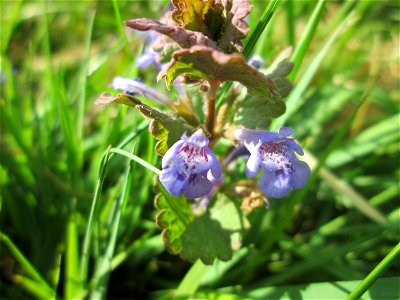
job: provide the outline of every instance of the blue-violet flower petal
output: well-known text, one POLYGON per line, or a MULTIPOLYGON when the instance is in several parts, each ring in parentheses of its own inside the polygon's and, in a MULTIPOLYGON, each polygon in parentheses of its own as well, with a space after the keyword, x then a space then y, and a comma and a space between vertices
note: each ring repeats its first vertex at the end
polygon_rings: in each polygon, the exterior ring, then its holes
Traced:
POLYGON ((298 189, 303 187, 306 183, 310 175, 311 171, 307 163, 299 160, 294 152, 303 155, 303 150, 294 139, 289 137, 294 131, 290 128, 285 127, 276 132, 272 132, 242 128, 235 130, 235 137, 246 146, 250 153, 250 156, 246 166, 246 173, 248 178, 256 176, 261 165, 264 173, 260 181, 260 186, 264 193, 268 196, 276 198, 281 198, 287 195, 291 189, 298 189))
POLYGON ((186 198, 191 199, 202 197, 210 193, 214 181, 218 181, 222 175, 222 168, 216 156, 208 146, 209 141, 207 137, 203 134, 202 130, 198 130, 192 136, 187 137, 185 132, 179 141, 176 142, 165 154, 162 161, 162 170, 159 177, 161 182, 168 192, 175 196, 184 195, 186 198))

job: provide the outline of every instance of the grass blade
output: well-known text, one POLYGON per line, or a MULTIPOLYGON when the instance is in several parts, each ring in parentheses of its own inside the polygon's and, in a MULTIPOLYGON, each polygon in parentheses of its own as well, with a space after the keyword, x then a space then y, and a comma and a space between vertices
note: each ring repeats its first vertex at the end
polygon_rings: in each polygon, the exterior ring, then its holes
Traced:
POLYGON ((294 0, 287 0, 284 5, 285 5, 286 13, 286 17, 288 32, 288 43, 293 47, 295 47, 295 24, 294 5, 294 0))
POLYGON ((93 26, 96 12, 93 12, 89 14, 87 26, 88 29, 86 37, 85 46, 85 55, 81 72, 81 78, 80 83, 81 89, 79 94, 78 105, 78 110, 77 135, 79 143, 81 143, 83 135, 84 129, 85 106, 86 94, 87 76, 89 68, 90 54, 90 50, 92 34, 93 26))
POLYGON ((400 113, 392 116, 388 117, 364 130, 364 131, 334 151, 327 161, 327 165, 332 168, 337 168, 358 158, 369 154, 374 151, 379 147, 381 148, 392 143, 396 143, 399 139, 399 129, 398 122, 400 118, 400 113))
POLYGON ((2 30, 1 29, 0 46, 0 50, 2 54, 7 50, 12 33, 18 22, 21 6, 23 2, 22 0, 15 1, 3 1, 0 3, 1 7, 0 7, 3 13, 1 13, 1 23, 0 23, 2 30))
POLYGON ((109 159, 111 146, 107 150, 102 159, 100 165, 99 174, 96 185, 94 197, 89 217, 88 225, 87 226, 83 244, 83 248, 81 258, 80 276, 83 283, 87 280, 89 260, 89 255, 91 240, 93 232, 94 225, 98 212, 102 190, 103 182, 104 184, 105 175, 109 159))
POLYGON ((400 243, 398 243, 390 252, 367 276, 347 298, 349 300, 359 299, 373 284, 390 266, 400 255, 400 243))
POLYGON ((114 211, 111 223, 111 233, 107 245, 105 252, 99 259, 100 260, 94 277, 95 287, 91 294, 91 299, 102 299, 106 293, 108 284, 109 275, 112 269, 111 263, 114 256, 115 247, 116 247, 118 233, 121 221, 121 217, 124 213, 131 189, 132 176, 133 164, 129 160, 127 170, 125 176, 125 180, 122 192, 116 205, 114 211))
MULTIPOLYGON (((343 281, 319 282, 303 285, 280 286, 274 287, 265 287, 251 291, 248 293, 242 295, 241 299, 299 299, 329 299, 345 299, 348 293, 361 281, 358 280, 354 281, 343 281), (295 298, 292 296, 296 294, 295 298)), ((366 295, 366 299, 396 299, 398 296, 398 292, 399 278, 382 278, 377 281, 375 287, 377 288, 366 295)))
POLYGON ((300 68, 305 55, 313 37, 317 28, 323 12, 325 6, 326 0, 319 0, 312 14, 312 15, 307 24, 305 31, 300 40, 297 47, 295 49, 291 59, 294 63, 294 67, 291 73, 289 75, 287 79, 292 80, 296 77, 297 73, 300 68))
MULTIPOLYGON (((354 207, 355 207, 365 215, 372 220, 378 224, 382 225, 386 225, 388 223, 385 217, 378 209, 374 207, 352 187, 348 182, 337 177, 332 172, 322 166, 319 170, 319 176, 325 181, 327 185, 335 191, 345 196, 350 200, 354 207)), ((306 151, 305 154, 305 160, 309 163, 311 168, 315 169, 318 164, 318 162, 313 155, 306 151)))
POLYGON ((54 290, 50 289, 42 284, 36 281, 21 275, 16 275, 13 277, 16 283, 21 286, 27 291, 39 299, 56 299, 56 294, 54 290))
POLYGON ((0 232, 0 241, 5 244, 15 258, 21 265, 24 271, 30 276, 45 290, 48 295, 52 294, 52 298, 55 298, 56 293, 50 286, 46 281, 24 255, 17 247, 9 238, 8 236, 0 232))
POLYGON ((243 51, 243 55, 247 58, 249 57, 253 50, 258 40, 271 19, 273 15, 279 4, 280 0, 271 0, 268 5, 263 14, 261 18, 257 24, 255 28, 249 35, 249 37, 243 51))
POLYGON ((203 278, 206 274, 211 268, 211 265, 204 265, 201 260, 197 260, 188 271, 178 287, 175 293, 174 299, 180 299, 183 297, 187 297, 194 294, 199 286, 203 278))
POLYGON ((67 227, 66 256, 65 279, 65 299, 76 299, 81 290, 81 285, 82 283, 80 279, 79 265, 78 234, 77 225, 75 221, 75 216, 71 215, 69 219, 67 227))
POLYGON ((151 171, 157 174, 159 174, 161 171, 155 167, 139 157, 124 150, 117 148, 111 148, 110 151, 112 153, 116 153, 126 157, 130 159, 135 161, 151 171))
POLYGON ((354 14, 352 13, 345 18, 339 26, 334 33, 328 40, 325 45, 316 56, 311 63, 305 72, 302 78, 299 82, 297 86, 295 87, 286 101, 287 109, 285 114, 279 118, 273 121, 271 125, 272 129, 276 130, 278 128, 283 126, 286 122, 300 107, 303 103, 304 99, 302 96, 312 79, 319 67, 323 60, 338 38, 344 29, 347 24, 354 18, 354 14))

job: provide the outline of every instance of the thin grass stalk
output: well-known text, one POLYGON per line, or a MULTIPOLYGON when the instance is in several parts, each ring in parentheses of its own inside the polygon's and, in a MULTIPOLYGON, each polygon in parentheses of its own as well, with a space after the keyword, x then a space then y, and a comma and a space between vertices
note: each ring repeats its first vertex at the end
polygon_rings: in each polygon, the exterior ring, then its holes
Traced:
MULTIPOLYGON (((80 77, 81 75, 80 81, 80 85, 81 89, 80 90, 78 102, 78 106, 77 137, 78 143, 82 143, 84 128, 85 106, 86 96, 87 74, 88 74, 90 57, 90 51, 93 28, 96 12, 91 12, 88 17, 87 27, 88 29, 85 42, 85 53, 82 67, 80 77)), ((79 161, 83 162, 83 158, 79 161)))
POLYGON ((109 146, 107 150, 103 156, 101 161, 99 171, 99 175, 97 181, 93 200, 85 235, 83 245, 81 258, 80 277, 82 282, 86 282, 88 274, 89 259, 89 255, 90 247, 94 226, 97 217, 103 185, 110 155, 111 146, 109 146))
POLYGON ((257 24, 255 28, 250 34, 247 42, 245 46, 243 51, 243 55, 247 58, 250 56, 258 40, 271 19, 279 4, 280 0, 271 0, 268 5, 263 14, 261 18, 257 24))
POLYGON ((108 281, 109 275, 111 271, 111 262, 114 256, 115 247, 116 247, 117 238, 123 212, 126 205, 131 188, 130 184, 133 166, 132 162, 128 160, 128 167, 125 176, 122 192, 116 205, 114 209, 113 216, 111 222, 111 233, 109 239, 107 243, 106 252, 98 259, 100 260, 98 269, 95 272, 94 278, 95 284, 94 288, 91 294, 91 299, 103 299, 107 291, 108 285, 108 281))
POLYGON ((312 15, 307 24, 305 31, 300 40, 297 47, 295 49, 291 59, 294 63, 294 67, 290 74, 289 73, 288 79, 291 80, 295 79, 297 73, 300 68, 308 48, 315 33, 322 15, 325 6, 326 0, 319 0, 312 14, 312 15))
POLYGON ((293 47, 295 47, 295 24, 294 5, 294 0, 286 0, 285 4, 286 14, 287 27, 288 31, 287 35, 288 39, 288 43, 293 47))
POLYGON ((149 163, 139 157, 124 150, 116 148, 111 148, 110 151, 112 153, 116 153, 126 157, 134 161, 135 161, 151 171, 157 174, 158 175, 161 171, 149 163))
POLYGON ((124 23, 122 20, 120 12, 120 8, 117 0, 112 0, 114 11, 116 24, 118 31, 118 32, 123 43, 123 48, 128 56, 132 58, 133 59, 135 59, 135 57, 133 57, 132 53, 129 48, 129 43, 126 34, 124 30, 124 23))
POLYGON ((305 71, 301 79, 290 95, 286 101, 287 110, 284 115, 273 121, 271 125, 271 129, 275 130, 283 126, 286 122, 301 106, 305 100, 302 96, 318 69, 323 60, 326 56, 337 40, 342 32, 350 21, 354 19, 354 13, 350 13, 345 20, 344 19, 340 25, 328 40, 325 45, 318 53, 305 71))
POLYGON ((1 232, 0 233, 0 241, 8 248, 11 253, 20 264, 27 274, 32 277, 35 281, 42 285, 42 286, 48 290, 52 290, 55 296, 55 292, 47 282, 30 262, 25 256, 12 241, 7 235, 1 232))
POLYGON ((351 292, 347 299, 352 300, 359 299, 374 283, 393 263, 400 255, 400 243, 398 243, 388 254, 374 269, 370 272, 356 288, 353 292, 351 292))
POLYGON ((57 299, 57 296, 55 291, 51 289, 50 290, 41 284, 36 281, 21 275, 15 275, 14 274, 13 279, 16 283, 34 296, 38 299, 45 299, 50 300, 57 299))

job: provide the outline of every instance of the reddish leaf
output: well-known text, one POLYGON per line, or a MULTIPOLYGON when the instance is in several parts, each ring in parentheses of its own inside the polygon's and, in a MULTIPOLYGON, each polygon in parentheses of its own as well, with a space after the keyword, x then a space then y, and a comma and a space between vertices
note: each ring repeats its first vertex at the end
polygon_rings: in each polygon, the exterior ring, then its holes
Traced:
POLYGON ((247 36, 249 31, 249 27, 245 19, 251 11, 252 7, 248 0, 224 0, 223 4, 225 8, 227 19, 224 33, 221 37, 218 42, 218 46, 226 52, 229 53, 236 51, 243 52, 243 46, 241 40, 247 36))
POLYGON ((208 47, 200 46, 194 46, 189 49, 183 49, 175 52, 173 56, 173 60, 159 73, 158 80, 166 75, 167 85, 170 86, 173 80, 179 75, 186 74, 197 78, 201 77, 205 78, 209 81, 219 82, 230 81, 237 81, 247 87, 249 93, 255 96, 269 100, 273 102, 280 98, 277 88, 272 80, 248 64, 242 55, 234 54, 226 54, 208 47))
POLYGON ((130 28, 140 31, 144 31, 153 30, 159 33, 167 36, 173 40, 183 48, 188 48, 194 45, 204 45, 212 48, 216 48, 216 43, 200 32, 193 31, 187 30, 179 26, 169 25, 163 24, 157 21, 145 18, 139 18, 130 20, 125 23, 130 28))

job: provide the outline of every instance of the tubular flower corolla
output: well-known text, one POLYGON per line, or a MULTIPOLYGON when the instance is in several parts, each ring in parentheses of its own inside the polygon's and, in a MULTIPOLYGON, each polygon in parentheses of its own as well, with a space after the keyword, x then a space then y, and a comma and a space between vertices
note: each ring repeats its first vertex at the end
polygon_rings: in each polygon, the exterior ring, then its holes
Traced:
POLYGON ((210 193, 214 182, 219 180, 222 174, 221 166, 213 151, 208 147, 209 139, 203 134, 202 130, 198 130, 192 136, 187 137, 185 132, 179 140, 167 151, 162 160, 162 170, 159 177, 161 182, 168 192, 174 196, 178 196, 182 194, 187 198, 192 199, 205 196, 210 193))
POLYGON ((306 183, 311 172, 309 166, 304 162, 299 160, 294 152, 296 152, 300 155, 304 154, 302 149, 293 138, 288 138, 294 131, 290 128, 285 127, 276 132, 272 132, 247 129, 243 128, 235 130, 235 137, 246 146, 250 153, 246 166, 246 174, 248 178, 256 176, 260 166, 263 168, 264 172, 260 182, 260 186, 264 193, 268 196, 276 198, 281 198, 287 195, 291 189, 298 189, 303 187, 306 183))

